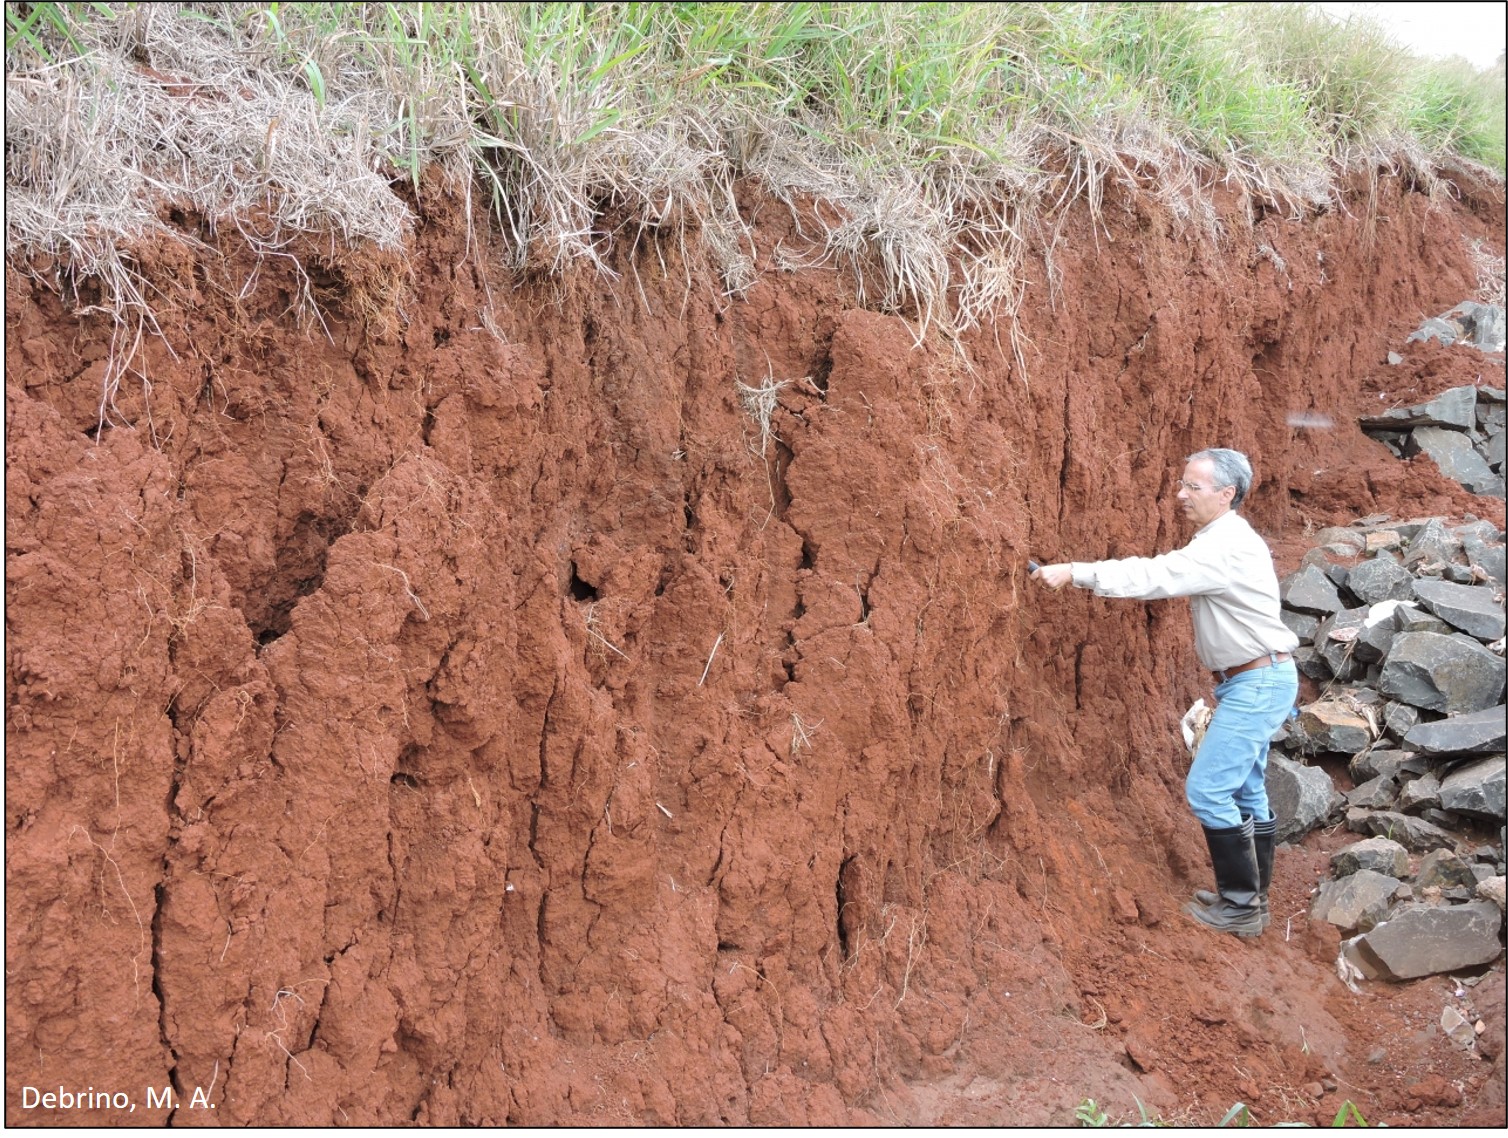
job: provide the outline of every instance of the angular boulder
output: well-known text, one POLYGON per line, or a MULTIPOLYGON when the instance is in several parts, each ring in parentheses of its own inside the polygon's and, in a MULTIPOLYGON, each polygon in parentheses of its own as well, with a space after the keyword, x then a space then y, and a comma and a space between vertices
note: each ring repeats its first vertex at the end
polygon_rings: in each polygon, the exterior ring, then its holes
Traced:
POLYGON ((1417 889, 1462 887, 1475 891, 1477 878, 1468 864, 1453 852, 1442 849, 1430 852, 1422 860, 1413 882, 1417 889))
POLYGON ((1298 671, 1309 678, 1322 682, 1333 677, 1328 664, 1318 649, 1311 646, 1301 646, 1294 651, 1293 658, 1298 671))
POLYGON ((1444 809, 1463 814, 1500 821, 1505 820, 1505 758, 1501 755, 1468 764, 1453 771, 1442 780, 1440 791, 1441 805, 1444 809))
POLYGON ((1420 579, 1413 582, 1412 588, 1415 595, 1427 609, 1453 626, 1483 641, 1492 641, 1503 637, 1505 628, 1504 605, 1497 590, 1491 587, 1456 584, 1443 580, 1420 579))
POLYGON ((1385 658, 1396 635, 1394 612, 1403 602, 1387 600, 1370 606, 1361 631, 1356 638, 1354 654, 1357 659, 1370 664, 1379 662, 1385 658))
POLYGON ((1404 776, 1413 777, 1423 773, 1429 768, 1427 760, 1413 752, 1378 746, 1357 754, 1347 763, 1354 782, 1359 783, 1384 776, 1397 781, 1404 776))
POLYGON ((1398 633, 1395 638, 1381 672, 1378 686, 1382 693, 1402 700, 1416 707, 1453 714, 1474 712, 1496 705, 1502 701, 1505 671, 1504 660, 1480 645, 1461 639, 1428 632, 1398 633))
POLYGON ((1420 813, 1429 809, 1441 807, 1440 782, 1433 773, 1428 773, 1403 783, 1397 796, 1397 808, 1405 813, 1420 813))
POLYGON ((1280 613, 1280 619, 1299 639, 1301 645, 1312 645, 1320 620, 1315 615, 1284 609, 1280 613))
POLYGON ((1409 861, 1408 853, 1402 845, 1387 838, 1373 837, 1352 844, 1334 853, 1331 858, 1332 874, 1337 878, 1348 876, 1363 869, 1402 880, 1408 871, 1409 861))
POLYGON ((1353 567, 1348 579, 1347 586, 1358 599, 1369 605, 1388 600, 1410 600, 1413 594, 1413 576, 1395 559, 1386 553, 1359 563, 1353 567))
POLYGON ((1419 723, 1420 717, 1417 709, 1406 703, 1394 700, 1390 700, 1385 703, 1381 716, 1381 725, 1385 735, 1395 740, 1403 741, 1411 729, 1419 723))
POLYGON ((1331 779, 1322 769, 1304 766, 1277 753, 1269 755, 1266 777, 1266 787, 1271 807, 1277 819, 1276 840, 1282 842, 1291 841, 1307 833, 1326 821, 1344 806, 1344 798, 1337 792, 1331 779))
POLYGON ((1343 793, 1349 807, 1365 807, 1371 809, 1385 809, 1394 805, 1398 796, 1398 785, 1391 777, 1380 775, 1359 784, 1349 791, 1343 793))
POLYGON ((1424 522, 1409 539, 1403 562, 1405 566, 1412 569, 1427 563, 1449 564, 1455 561, 1462 548, 1460 540, 1451 533, 1439 518, 1430 518, 1424 522))
POLYGON ((1321 700, 1305 706, 1299 715, 1299 727, 1304 740, 1303 749, 1310 753, 1326 752, 1331 753, 1356 754, 1369 746, 1373 739, 1370 722, 1357 711, 1343 702, 1335 700, 1321 700))
POLYGON ((1363 429, 1406 429, 1424 427, 1453 427, 1460 432, 1476 426, 1476 410, 1477 394, 1475 386, 1464 386, 1448 390, 1428 402, 1405 408, 1395 408, 1379 415, 1361 418, 1360 423, 1363 429))
POLYGON ((1431 632, 1448 636, 1452 631, 1451 625, 1416 605, 1404 604, 1395 609, 1393 615, 1395 630, 1399 632, 1431 632))
POLYGON ((1414 905, 1397 912, 1358 939, 1357 949, 1384 978, 1399 980, 1456 971, 1490 963, 1502 953, 1498 932, 1504 914, 1491 902, 1481 901, 1449 907, 1414 905))
POLYGON ((1374 654, 1363 652, 1358 642, 1366 627, 1368 608, 1344 609, 1330 615, 1321 622, 1316 632, 1314 647, 1322 656, 1334 677, 1342 681, 1356 679, 1364 673, 1366 663, 1377 658, 1374 654))
POLYGON ((1431 723, 1418 723, 1408 729, 1404 737, 1405 745, 1425 754, 1438 755, 1502 752, 1508 740, 1508 730, 1505 726, 1505 716, 1508 712, 1508 707, 1500 705, 1479 711, 1451 717, 1431 723))
POLYGON ((1479 567, 1489 579, 1497 582, 1500 588, 1508 577, 1505 573, 1505 546, 1498 540, 1480 540, 1473 536, 1463 536, 1463 553, 1469 565, 1479 567))
POLYGON ((1405 456, 1410 457, 1423 453, 1433 460, 1442 473, 1475 494, 1500 498, 1504 496, 1504 478, 1493 472, 1486 459, 1475 449, 1468 435, 1459 430, 1453 430, 1430 426, 1414 429, 1404 448, 1405 456))
POLYGON ((1284 606, 1291 609, 1323 616, 1339 611, 1344 607, 1335 584, 1322 570, 1311 564, 1304 567, 1286 579, 1281 588, 1281 601, 1284 606))
POLYGON ((1478 447, 1478 452, 1487 464, 1490 470, 1501 475, 1505 457, 1505 430, 1500 426, 1491 431, 1487 441, 1478 447))
POLYGON ((1346 932, 1371 929, 1388 914, 1394 892, 1400 883, 1399 878, 1362 869, 1345 877, 1322 883, 1311 912, 1312 919, 1327 922, 1346 932))
POLYGON ((1362 832, 1388 838, 1401 844, 1411 851, 1421 853, 1435 849, 1455 847, 1455 839, 1449 832, 1424 819, 1392 811, 1376 811, 1360 815, 1356 820, 1362 832))
POLYGON ((1463 335, 1479 350, 1488 353, 1503 352, 1505 344, 1505 312, 1503 306, 1467 300, 1443 314, 1443 318, 1461 327, 1463 335))

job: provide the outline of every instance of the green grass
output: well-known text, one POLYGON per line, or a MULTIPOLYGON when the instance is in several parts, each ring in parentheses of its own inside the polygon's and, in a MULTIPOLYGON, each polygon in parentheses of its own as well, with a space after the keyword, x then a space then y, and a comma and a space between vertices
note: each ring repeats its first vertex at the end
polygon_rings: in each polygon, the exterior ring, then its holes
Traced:
MULTIPOLYGON (((1112 1126, 1141 1127, 1165 1127, 1171 1124, 1156 1116, 1149 1114, 1144 1104, 1137 1100, 1139 1119, 1116 1124, 1104 1109, 1093 1099, 1085 1099, 1075 1109, 1075 1119, 1079 1126, 1089 1128, 1103 1128, 1112 1126)), ((1259 1124, 1245 1103, 1238 1102, 1228 1109, 1216 1125, 1220 1127, 1248 1128, 1259 1124)), ((1348 1099, 1342 1104, 1330 1125, 1331 1129, 1349 1127, 1368 1128, 1368 1124, 1355 1103, 1348 1099)), ((1262 1125, 1286 1127, 1308 1125, 1303 1123, 1279 1122, 1262 1125)))
POLYGON ((518 271, 558 271, 582 261, 608 272, 605 252, 617 238, 652 230, 698 234, 735 295, 753 281, 747 225, 731 202, 734 182, 753 178, 778 199, 828 202, 817 254, 852 269, 865 302, 952 330, 966 330, 997 306, 1019 303, 1019 246, 1052 215, 1081 195, 1096 209, 1103 180, 1159 169, 1179 216, 1213 216, 1195 200, 1220 181, 1298 209, 1329 207, 1347 171, 1395 162, 1425 176, 1465 161, 1504 171, 1503 74, 1413 59, 1365 21, 1336 26, 1311 5, 1128 3, 708 3, 338 3, 158 6, 96 2, 6 5, 8 160, 7 250, 106 256, 106 246, 161 227, 152 198, 226 222, 247 209, 270 218, 269 248, 289 232, 325 233, 399 249, 414 215, 388 184, 407 183, 411 199, 442 183, 489 201, 518 271))

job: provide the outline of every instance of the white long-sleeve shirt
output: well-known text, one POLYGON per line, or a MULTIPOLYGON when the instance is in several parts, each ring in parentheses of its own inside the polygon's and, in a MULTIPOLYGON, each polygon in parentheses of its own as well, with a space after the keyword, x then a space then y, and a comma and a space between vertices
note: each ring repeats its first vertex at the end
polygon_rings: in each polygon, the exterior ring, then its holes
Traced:
POLYGON ((1298 636, 1281 621, 1278 581, 1269 548, 1246 520, 1234 511, 1229 511, 1199 529, 1184 548, 1160 556, 1072 564, 1072 583, 1104 597, 1152 600, 1187 595, 1191 601, 1196 654, 1210 671, 1229 669, 1274 652, 1292 652, 1298 645, 1298 636))

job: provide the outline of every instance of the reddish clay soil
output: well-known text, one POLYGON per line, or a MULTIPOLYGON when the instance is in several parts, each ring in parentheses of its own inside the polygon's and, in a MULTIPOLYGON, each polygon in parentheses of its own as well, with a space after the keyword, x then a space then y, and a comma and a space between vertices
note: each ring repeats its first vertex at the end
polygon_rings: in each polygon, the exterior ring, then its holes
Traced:
POLYGON ((1347 1097, 1374 1123, 1504 1123, 1502 963, 1463 998, 1446 978, 1348 991, 1334 974, 1335 935, 1305 922, 1306 895, 1344 833, 1322 833, 1278 855, 1273 929, 1252 943, 1205 933, 1178 908, 1209 876, 1202 838, 1184 804, 1177 717, 1210 686, 1192 654, 1186 606, 1046 593, 1027 583, 1023 561, 1150 554, 1185 538, 1168 489, 1189 451, 1212 444, 1245 449, 1260 475, 1248 514, 1292 569, 1315 528, 1377 512, 1503 518, 1503 502, 1471 497, 1423 459, 1402 463, 1354 427, 1360 410, 1468 381, 1503 387, 1502 356, 1403 344, 1408 330, 1473 292, 1466 237, 1503 247, 1502 188, 1464 181, 1434 201, 1389 174, 1332 213, 1298 222, 1232 195, 1220 199, 1218 238, 1176 224, 1151 196, 1111 187, 1100 218, 1070 216, 1049 265, 1029 262, 1023 372, 1001 328, 917 348, 905 318, 865 310, 837 270, 780 273, 773 256, 807 249, 812 228, 746 190, 762 278, 736 301, 678 239, 618 241, 616 277, 503 280, 486 228, 431 200, 404 262, 300 248, 310 278, 186 219, 214 256, 165 245, 139 250, 161 321, 98 428, 111 330, 86 282, 67 306, 51 290, 54 265, 7 266, 6 1111, 7 1123, 343 1124, 1067 1123, 1082 1098, 1134 1118, 1137 1098, 1166 1119, 1213 1123, 1238 1099, 1264 1120, 1328 1121, 1347 1097), (136 1111, 24 1109, 25 1087, 129 1093, 136 1111), (1480 1054, 1457 1051, 1436 1028, 1443 1003, 1470 998, 1489 1024, 1480 1054), (734 384, 786 379, 765 448, 734 384), (1293 429, 1291 411, 1331 415, 1332 430, 1293 429), (298 317, 307 282, 324 322, 298 317), (172 1084, 177 1111, 144 1096, 172 1084))

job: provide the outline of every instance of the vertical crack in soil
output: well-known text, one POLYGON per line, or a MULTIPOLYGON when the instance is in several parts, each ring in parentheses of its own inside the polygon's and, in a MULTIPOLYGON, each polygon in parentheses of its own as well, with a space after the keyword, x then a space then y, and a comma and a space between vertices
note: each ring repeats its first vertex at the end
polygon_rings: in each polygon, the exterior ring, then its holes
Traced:
MULTIPOLYGON (((166 1002, 162 981, 162 930, 166 885, 165 879, 154 888, 154 910, 151 935, 151 962, 152 976, 151 989, 158 1003, 159 1014, 158 1019, 159 1033, 162 1044, 173 1059, 168 1072, 169 1079, 177 1098, 181 1100, 183 1093, 179 1072, 179 1057, 170 1037, 167 1020, 166 1002)), ((167 1114, 166 1125, 172 1125, 177 1112, 176 1106, 167 1114)), ((164 857, 164 876, 167 869, 167 859, 164 857)))
POLYGON ((349 531, 351 520, 333 516, 319 516, 305 510, 299 516, 288 539, 279 544, 276 556, 276 570, 271 578, 241 600, 241 606, 258 646, 264 646, 283 636, 291 626, 291 614, 300 599, 317 591, 323 584, 327 566, 328 550, 336 538, 349 531))

